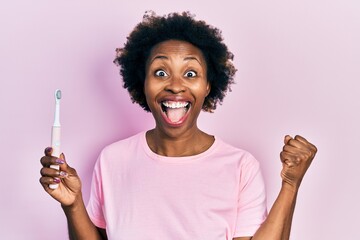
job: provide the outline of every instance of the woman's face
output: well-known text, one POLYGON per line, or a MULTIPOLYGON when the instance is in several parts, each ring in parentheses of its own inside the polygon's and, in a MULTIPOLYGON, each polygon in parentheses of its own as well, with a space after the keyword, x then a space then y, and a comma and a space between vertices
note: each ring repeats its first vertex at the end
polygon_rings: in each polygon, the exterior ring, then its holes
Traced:
POLYGON ((200 49, 189 43, 184 41, 174 40, 169 40, 160 43, 154 46, 147 61, 146 68, 146 75, 144 87, 144 91, 147 103, 155 119, 157 128, 170 134, 179 133, 186 131, 197 129, 197 118, 202 108, 204 100, 211 89, 206 77, 207 68, 205 59, 200 49))

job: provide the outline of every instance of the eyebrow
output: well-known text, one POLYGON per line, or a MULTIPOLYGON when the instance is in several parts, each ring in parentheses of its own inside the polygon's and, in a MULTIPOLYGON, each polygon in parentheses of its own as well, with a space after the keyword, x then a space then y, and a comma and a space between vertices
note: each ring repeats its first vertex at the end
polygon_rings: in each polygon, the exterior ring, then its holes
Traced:
MULTIPOLYGON (((202 65, 200 61, 196 57, 192 56, 187 56, 189 57, 186 57, 182 60, 186 61, 193 60, 197 61, 200 65, 202 65)), ((170 59, 166 56, 164 55, 158 55, 154 57, 150 62, 150 65, 154 60, 159 59, 168 59, 166 60, 170 59)))

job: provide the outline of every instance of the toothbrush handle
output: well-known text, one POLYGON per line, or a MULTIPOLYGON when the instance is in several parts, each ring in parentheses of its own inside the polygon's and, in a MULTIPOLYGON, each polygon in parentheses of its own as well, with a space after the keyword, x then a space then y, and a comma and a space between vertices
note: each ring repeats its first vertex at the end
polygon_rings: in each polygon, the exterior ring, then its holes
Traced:
MULTIPOLYGON (((52 155, 56 157, 59 157, 61 153, 60 150, 61 141, 60 143, 61 135, 61 127, 59 126, 53 126, 52 128, 51 145, 53 149, 52 155)), ((59 184, 51 184, 48 186, 52 189, 56 189, 57 188, 59 184)), ((60 169, 59 165, 52 165, 49 167, 58 170, 60 169)))

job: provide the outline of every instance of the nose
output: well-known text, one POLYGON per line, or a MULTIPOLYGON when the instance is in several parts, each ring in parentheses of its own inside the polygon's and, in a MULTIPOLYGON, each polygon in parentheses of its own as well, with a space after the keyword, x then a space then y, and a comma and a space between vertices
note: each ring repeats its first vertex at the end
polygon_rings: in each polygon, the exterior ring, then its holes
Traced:
POLYGON ((186 89, 186 88, 183 83, 183 78, 174 76, 169 79, 168 78, 168 83, 165 87, 165 90, 172 93, 177 94, 185 91, 186 89))

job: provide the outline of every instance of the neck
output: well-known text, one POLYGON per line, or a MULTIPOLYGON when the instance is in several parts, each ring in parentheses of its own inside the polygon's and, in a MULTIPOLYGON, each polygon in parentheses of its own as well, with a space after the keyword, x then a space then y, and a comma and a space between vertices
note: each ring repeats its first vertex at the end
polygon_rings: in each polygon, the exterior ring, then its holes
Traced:
POLYGON ((168 135, 161 131, 156 128, 147 132, 146 137, 148 145, 152 151, 159 155, 171 157, 176 157, 191 156, 199 154, 207 150, 212 145, 214 141, 214 137, 207 134, 198 129, 197 129, 186 134, 183 134, 179 136, 174 136, 168 135))

